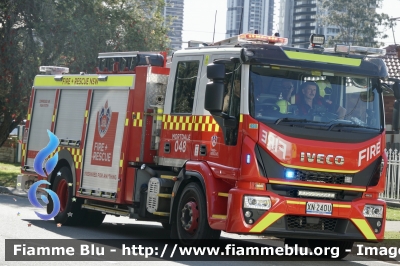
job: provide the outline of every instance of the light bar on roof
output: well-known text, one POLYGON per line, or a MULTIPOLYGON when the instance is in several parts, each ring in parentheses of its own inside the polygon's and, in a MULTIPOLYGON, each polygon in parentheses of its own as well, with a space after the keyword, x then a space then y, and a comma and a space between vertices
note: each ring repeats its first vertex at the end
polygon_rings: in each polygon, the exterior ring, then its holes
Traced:
POLYGON ((383 56, 386 54, 386 50, 384 49, 369 47, 354 46, 350 46, 350 53, 354 53, 370 55, 376 55, 383 56))
POLYGON ((335 53, 339 53, 348 54, 350 51, 350 46, 346 45, 342 45, 336 44, 338 45, 335 45, 334 51, 335 53))
POLYGON ((243 34, 239 35, 239 42, 247 42, 252 43, 263 42, 276 44, 285 45, 288 43, 288 40, 289 39, 280 37, 272 36, 257 34, 253 34, 247 33, 249 34, 243 34))
POLYGON ((40 72, 45 72, 47 74, 57 75, 58 74, 65 74, 69 73, 69 68, 64 67, 50 66, 40 66, 39 69, 40 72))

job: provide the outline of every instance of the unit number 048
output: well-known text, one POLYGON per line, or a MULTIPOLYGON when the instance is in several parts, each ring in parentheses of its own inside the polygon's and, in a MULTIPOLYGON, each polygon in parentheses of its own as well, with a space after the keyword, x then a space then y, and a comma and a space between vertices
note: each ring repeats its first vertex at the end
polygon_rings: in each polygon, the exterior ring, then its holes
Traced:
POLYGON ((175 142, 175 152, 185 152, 186 150, 186 141, 179 141, 179 140, 175 142))

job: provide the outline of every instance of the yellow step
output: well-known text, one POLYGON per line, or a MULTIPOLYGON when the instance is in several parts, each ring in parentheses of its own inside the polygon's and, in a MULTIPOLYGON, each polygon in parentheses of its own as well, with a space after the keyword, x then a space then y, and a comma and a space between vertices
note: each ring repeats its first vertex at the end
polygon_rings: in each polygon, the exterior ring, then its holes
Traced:
POLYGON ((226 219, 227 217, 227 215, 218 214, 214 214, 213 213, 212 218, 221 219, 226 219))
POLYGON ((171 198, 172 196, 172 194, 166 194, 161 193, 157 194, 158 197, 163 198, 171 198))
POLYGON ((160 178, 165 179, 174 180, 175 182, 174 178, 175 179, 177 178, 175 176, 165 175, 161 175, 160 178))
POLYGON ((156 215, 161 216, 168 216, 171 214, 168 212, 155 212, 152 214, 156 215))

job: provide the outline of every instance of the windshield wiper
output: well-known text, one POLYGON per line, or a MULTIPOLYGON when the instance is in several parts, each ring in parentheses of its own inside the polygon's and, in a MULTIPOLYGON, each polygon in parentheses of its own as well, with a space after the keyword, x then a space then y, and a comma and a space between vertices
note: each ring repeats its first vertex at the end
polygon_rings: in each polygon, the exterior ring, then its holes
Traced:
POLYGON ((369 127, 365 127, 361 125, 353 124, 341 123, 337 123, 335 124, 331 124, 333 125, 329 126, 328 131, 330 131, 335 127, 345 127, 358 128, 371 129, 378 130, 380 129, 369 127))
POLYGON ((301 123, 310 122, 306 119, 302 119, 288 118, 281 118, 275 121, 275 123, 276 125, 280 123, 281 122, 297 122, 301 123))

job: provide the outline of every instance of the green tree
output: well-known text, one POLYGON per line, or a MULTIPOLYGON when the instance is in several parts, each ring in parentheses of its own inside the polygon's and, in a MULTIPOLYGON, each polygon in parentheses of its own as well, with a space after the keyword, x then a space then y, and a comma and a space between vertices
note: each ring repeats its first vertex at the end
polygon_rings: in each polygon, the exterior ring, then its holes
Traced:
POLYGON ((319 23, 325 26, 335 26, 339 28, 339 33, 332 39, 328 40, 328 45, 339 43, 351 45, 368 46, 378 47, 384 45, 376 40, 378 38, 388 38, 384 31, 378 28, 383 25, 383 29, 389 27, 389 15, 382 13, 377 13, 375 9, 381 7, 382 3, 382 0, 354 0, 350 1, 346 0, 317 0, 322 15, 318 16, 319 23))
POLYGON ((167 28, 162 15, 164 4, 163 0, 38 0, 2 0, 0 6, 0 147, 4 142, 12 129, 26 117, 28 104, 34 77, 38 72, 38 66, 43 65, 51 65, 66 66, 70 68, 70 73, 77 73, 82 72, 93 73, 97 63, 97 56, 99 52, 125 51, 158 51, 165 50, 168 46, 167 28))
POLYGON ((28 0, 8 0, 0 2, 0 146, 4 143, 10 132, 26 115, 33 78, 38 71, 39 63, 37 49, 38 46, 35 40, 34 31, 32 24, 33 13, 35 15, 35 7, 34 3, 28 0))

